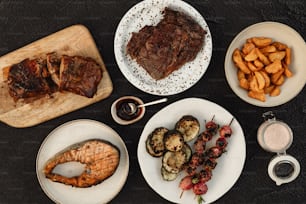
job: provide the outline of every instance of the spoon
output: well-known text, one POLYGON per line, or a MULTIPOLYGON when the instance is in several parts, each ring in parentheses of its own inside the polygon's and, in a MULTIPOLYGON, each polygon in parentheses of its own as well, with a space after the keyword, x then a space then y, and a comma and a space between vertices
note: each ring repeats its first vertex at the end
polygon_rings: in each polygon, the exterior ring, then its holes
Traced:
POLYGON ((130 109, 129 113, 130 115, 134 114, 137 110, 138 108, 147 106, 154 105, 160 103, 165 102, 169 99, 165 98, 164 98, 150 102, 142 104, 141 104, 137 106, 133 103, 128 103, 128 105, 130 109))

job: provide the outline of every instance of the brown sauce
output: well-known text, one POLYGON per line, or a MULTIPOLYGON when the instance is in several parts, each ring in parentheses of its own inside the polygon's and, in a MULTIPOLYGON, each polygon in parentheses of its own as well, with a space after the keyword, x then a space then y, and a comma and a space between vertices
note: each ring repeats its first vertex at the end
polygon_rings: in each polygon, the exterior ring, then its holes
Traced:
POLYGON ((136 101, 132 99, 123 99, 117 103, 116 106, 116 110, 117 116, 123 120, 127 120, 127 121, 135 119, 142 113, 143 109, 144 108, 138 108, 136 112, 132 114, 130 114, 131 112, 131 110, 128 104, 129 103, 133 103, 137 106, 140 104, 136 101))

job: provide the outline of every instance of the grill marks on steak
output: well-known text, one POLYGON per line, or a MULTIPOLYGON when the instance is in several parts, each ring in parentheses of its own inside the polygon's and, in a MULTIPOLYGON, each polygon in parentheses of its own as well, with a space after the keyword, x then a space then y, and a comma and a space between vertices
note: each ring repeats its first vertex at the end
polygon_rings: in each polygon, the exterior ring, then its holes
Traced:
POLYGON ((145 26, 137 33, 133 33, 131 38, 127 45, 127 53, 155 79, 158 80, 165 78, 174 71, 178 69, 187 62, 194 60, 204 43, 204 39, 206 32, 201 26, 190 17, 181 12, 176 11, 166 8, 163 12, 164 18, 155 26, 145 26))
POLYGON ((97 91, 97 87, 102 78, 103 74, 101 67, 94 59, 88 57, 76 56, 69 56, 65 55, 58 57, 56 53, 47 53, 46 59, 40 58, 30 59, 26 59, 9 67, 7 77, 8 81, 9 93, 14 99, 16 101, 22 98, 24 99, 34 97, 39 97, 48 94, 50 94, 58 90, 62 91, 67 91, 90 98, 92 98, 97 91))

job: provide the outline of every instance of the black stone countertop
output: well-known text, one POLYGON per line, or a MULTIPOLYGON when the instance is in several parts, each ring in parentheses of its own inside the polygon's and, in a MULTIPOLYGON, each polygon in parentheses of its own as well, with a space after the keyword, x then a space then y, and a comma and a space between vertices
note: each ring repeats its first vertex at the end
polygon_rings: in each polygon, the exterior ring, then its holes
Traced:
MULTIPOLYGON (((306 40, 306 6, 304 0, 289 1, 285 0, 226 0, 222 1, 208 0, 186 0, 199 11, 208 23, 213 39, 213 55, 207 71, 198 83, 186 91, 169 97, 169 103, 188 97, 197 97, 207 99, 220 105, 234 114, 244 130, 247 150, 245 166, 239 179, 231 189, 214 203, 306 203, 306 180, 305 176, 306 150, 305 136, 306 128, 306 95, 305 88, 292 100, 282 105, 271 108, 264 108, 251 105, 246 103, 236 96, 229 86, 225 78, 223 63, 227 48, 234 37, 243 29, 253 24, 264 21, 274 21, 284 23, 295 29, 306 40), (266 170, 268 163, 273 155, 262 150, 258 144, 256 138, 257 129, 262 122, 262 112, 272 111, 292 128, 294 133, 294 142, 287 152, 299 159, 301 166, 301 173, 295 181, 286 185, 278 186, 269 178, 266 170)), ((44 138, 56 127, 68 121, 81 118, 93 119, 107 124, 119 133, 126 144, 130 157, 130 169, 127 181, 122 190, 111 202, 120 204, 143 203, 157 204, 164 203, 169 203, 152 190, 142 176, 137 159, 137 148, 138 140, 144 126, 151 116, 167 104, 162 104, 148 107, 145 117, 138 123, 128 126, 122 126, 115 123, 110 114, 111 103, 120 96, 132 94, 140 97, 146 102, 160 97, 142 92, 129 83, 121 73, 115 60, 113 46, 115 30, 120 20, 127 10, 140 1, 130 0, 114 0, 88 1, 84 0, 70 1, 41 0, 37 1, 29 1, 15 0, 6 1, 0 0, 0 56, 15 50, 34 41, 74 24, 83 24, 89 29, 94 38, 114 84, 114 90, 108 98, 92 105, 32 127, 17 129, 0 122, 0 204, 22 203, 26 204, 53 203, 41 189, 36 176, 35 167, 37 153, 44 138)))

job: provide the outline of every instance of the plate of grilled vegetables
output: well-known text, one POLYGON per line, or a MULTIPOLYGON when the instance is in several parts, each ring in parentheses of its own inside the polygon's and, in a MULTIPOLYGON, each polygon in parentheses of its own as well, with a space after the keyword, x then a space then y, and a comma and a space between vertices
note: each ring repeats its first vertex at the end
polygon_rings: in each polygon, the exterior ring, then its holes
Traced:
POLYGON ((37 156, 36 169, 38 180, 43 190, 50 199, 56 203, 75 204, 107 203, 111 201, 120 191, 125 183, 128 174, 129 166, 129 159, 126 147, 120 136, 112 129, 106 125, 96 121, 84 119, 80 119, 65 123, 52 131, 46 138, 41 146, 37 156))
POLYGON ((162 1, 156 0, 144 0, 132 7, 122 18, 116 30, 114 42, 114 49, 116 60, 121 71, 126 78, 130 82, 136 87, 145 92, 156 95, 171 95, 182 92, 193 86, 204 74, 209 65, 212 53, 212 40, 209 28, 205 20, 198 11, 186 2, 179 0, 166 0, 162 1))
POLYGON ((246 155, 246 145, 243 131, 239 123, 232 114, 219 105, 204 99, 196 98, 186 98, 173 103, 164 108, 154 115, 146 124, 141 135, 138 146, 138 159, 142 173, 146 181, 152 189, 162 197, 167 200, 174 203, 210 203, 215 201, 231 189, 238 179, 243 169, 246 155))

